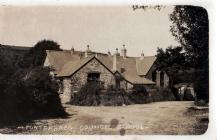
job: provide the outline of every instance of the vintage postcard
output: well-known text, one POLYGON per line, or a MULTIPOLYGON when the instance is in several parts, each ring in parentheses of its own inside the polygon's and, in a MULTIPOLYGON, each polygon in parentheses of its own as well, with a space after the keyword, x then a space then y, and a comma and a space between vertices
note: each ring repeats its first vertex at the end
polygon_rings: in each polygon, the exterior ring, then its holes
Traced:
POLYGON ((202 135, 207 131, 209 122, 209 24, 208 13, 205 7, 189 5, 136 5, 109 6, 0 6, 0 114, 0 134, 49 135, 117 135, 121 136, 136 135, 202 135))

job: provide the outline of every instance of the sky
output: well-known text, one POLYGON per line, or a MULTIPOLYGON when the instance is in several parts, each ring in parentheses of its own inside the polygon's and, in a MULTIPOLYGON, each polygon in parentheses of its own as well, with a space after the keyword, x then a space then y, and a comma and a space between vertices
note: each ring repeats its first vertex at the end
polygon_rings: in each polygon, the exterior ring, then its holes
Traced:
POLYGON ((27 7, 3 6, 0 9, 0 44, 14 45, 32 47, 40 40, 45 39, 53 40, 60 44, 62 49, 71 49, 73 45, 75 50, 84 51, 89 44, 92 51, 107 53, 109 51, 113 53, 117 47, 120 51, 124 43, 127 50, 127 56, 140 56, 142 51, 146 56, 155 55, 156 53, 157 47, 165 48, 171 45, 179 45, 175 39, 171 34, 170 29, 171 22, 169 19, 169 15, 172 11, 174 7, 165 7, 160 11, 152 9, 144 10, 140 9, 133 11, 132 6, 112 6, 108 7, 86 6, 79 7, 71 6, 31 6, 27 7))

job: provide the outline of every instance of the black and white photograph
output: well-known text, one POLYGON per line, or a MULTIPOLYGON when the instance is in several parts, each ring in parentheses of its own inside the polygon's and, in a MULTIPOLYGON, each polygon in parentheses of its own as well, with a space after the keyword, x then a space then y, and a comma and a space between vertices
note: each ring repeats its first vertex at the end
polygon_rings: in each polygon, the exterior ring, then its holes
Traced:
POLYGON ((121 136, 134 135, 202 135, 206 133, 209 123, 209 13, 205 7, 192 5, 144 5, 134 4, 119 6, 56 6, 41 5, 29 6, 15 6, 5 5, 0 7, 0 133, 12 135, 117 135, 121 136))

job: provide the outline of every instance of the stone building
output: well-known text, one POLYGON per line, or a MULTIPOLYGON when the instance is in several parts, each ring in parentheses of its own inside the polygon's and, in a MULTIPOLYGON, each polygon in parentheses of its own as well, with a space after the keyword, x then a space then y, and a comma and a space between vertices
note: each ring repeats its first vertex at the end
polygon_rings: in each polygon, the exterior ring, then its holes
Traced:
POLYGON ((107 54, 103 53, 99 53, 91 51, 88 44, 86 51, 76 51, 73 47, 71 50, 55 51, 51 50, 47 50, 47 56, 45 61, 44 66, 50 66, 54 68, 53 74, 55 78, 59 80, 61 84, 60 93, 62 102, 68 102, 75 92, 78 92, 82 86, 89 82, 95 82, 99 83, 102 90, 106 90, 107 88, 112 87, 118 89, 122 88, 126 90, 130 89, 134 86, 143 85, 147 87, 151 87, 155 85, 161 87, 167 87, 168 85, 169 79, 166 73, 158 71, 157 72, 155 66, 156 56, 146 56, 142 53, 140 57, 131 57, 127 56, 127 51, 124 44, 120 54, 117 48, 114 54, 109 51, 107 54))

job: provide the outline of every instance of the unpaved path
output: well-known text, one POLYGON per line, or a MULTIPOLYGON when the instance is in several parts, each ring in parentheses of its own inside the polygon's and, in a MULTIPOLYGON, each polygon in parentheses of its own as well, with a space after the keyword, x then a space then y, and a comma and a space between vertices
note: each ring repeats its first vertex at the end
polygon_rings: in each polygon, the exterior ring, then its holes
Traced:
POLYGON ((47 119, 37 120, 32 124, 17 127, 14 129, 7 129, 2 133, 10 133, 33 134, 102 134, 106 135, 111 134, 119 134, 123 135, 132 134, 170 134, 174 135, 179 134, 198 134, 198 132, 205 132, 207 126, 207 122, 202 128, 201 126, 197 127, 194 126, 198 126, 198 120, 202 117, 208 117, 208 111, 201 113, 195 113, 186 114, 186 111, 193 106, 193 102, 186 101, 184 102, 159 102, 147 104, 141 104, 125 106, 117 107, 107 107, 103 106, 97 107, 87 107, 66 105, 66 111, 71 115, 67 118, 47 119), (204 129, 198 131, 196 129, 204 129))

